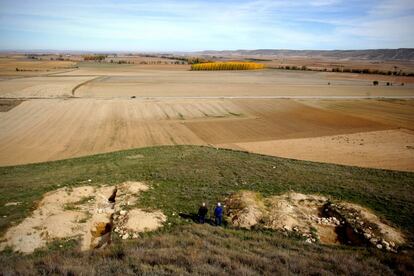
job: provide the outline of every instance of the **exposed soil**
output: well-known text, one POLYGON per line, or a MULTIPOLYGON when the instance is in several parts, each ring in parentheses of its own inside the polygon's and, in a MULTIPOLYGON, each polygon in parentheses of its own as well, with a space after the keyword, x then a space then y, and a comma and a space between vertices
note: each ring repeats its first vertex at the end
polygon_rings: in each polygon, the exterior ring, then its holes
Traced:
MULTIPOLYGON (((373 86, 372 81, 354 78, 332 80, 332 73, 326 73, 299 71, 264 70, 247 72, 225 71, 216 72, 183 71, 173 70, 169 71, 155 70, 144 70, 137 68, 135 72, 120 72, 114 71, 106 73, 107 78, 99 78, 84 85, 76 91, 76 96, 83 97, 103 98, 139 96, 148 97, 217 96, 381 96, 403 96, 413 95, 413 84, 400 85, 401 81, 395 86, 373 86)), ((60 75, 58 76, 92 75, 98 72, 81 70, 60 75)))
POLYGON ((401 232, 380 220, 377 216, 367 209, 358 205, 345 202, 338 202, 332 203, 327 197, 316 195, 306 195, 292 192, 278 196, 264 198, 258 193, 247 191, 242 191, 229 196, 226 201, 226 208, 229 221, 233 226, 250 229, 254 227, 267 228, 289 232, 293 232, 303 237, 309 243, 319 242, 325 244, 370 245, 390 251, 395 251, 401 245, 405 243, 405 238, 401 232))
POLYGON ((40 202, 37 209, 33 211, 32 215, 7 231, 0 245, 1 249, 11 247, 15 252, 30 253, 37 249, 45 246, 50 242, 56 239, 62 239, 80 237, 82 241, 81 249, 86 250, 103 247, 111 243, 112 229, 119 229, 125 225, 128 230, 128 237, 122 232, 122 238, 137 238, 140 232, 156 230, 165 221, 165 217, 160 211, 148 212, 133 208, 138 193, 149 188, 145 184, 138 182, 125 182, 115 186, 105 186, 99 187, 87 186, 72 188, 62 188, 46 194, 40 202))
POLYGON ((7 112, 17 106, 23 102, 22 100, 4 99, 0 99, 0 112, 7 112))
POLYGON ((388 169, 404 171, 414 171, 414 151, 410 148, 414 146, 414 132, 406 129, 399 129, 397 130, 388 130, 329 136, 294 139, 275 140, 243 143, 236 143, 232 145, 222 145, 220 146, 246 150, 252 152, 282 157, 305 160, 366 167, 388 169))
POLYGON ((68 97, 72 96, 72 89, 78 85, 94 78, 89 76, 77 77, 59 77, 55 76, 51 77, 41 76, 43 77, 32 77, 18 78, 6 80, 0 82, 0 97, 15 98, 33 98, 31 97, 42 98, 68 97))

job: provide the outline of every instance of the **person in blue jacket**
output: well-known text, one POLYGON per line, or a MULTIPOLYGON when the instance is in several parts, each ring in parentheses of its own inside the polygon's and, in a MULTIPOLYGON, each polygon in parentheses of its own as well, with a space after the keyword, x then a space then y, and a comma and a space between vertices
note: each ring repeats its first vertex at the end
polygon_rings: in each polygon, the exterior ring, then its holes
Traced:
POLYGON ((215 224, 218 226, 220 226, 222 222, 223 212, 223 206, 222 208, 220 201, 215 208, 214 212, 215 220, 215 224))

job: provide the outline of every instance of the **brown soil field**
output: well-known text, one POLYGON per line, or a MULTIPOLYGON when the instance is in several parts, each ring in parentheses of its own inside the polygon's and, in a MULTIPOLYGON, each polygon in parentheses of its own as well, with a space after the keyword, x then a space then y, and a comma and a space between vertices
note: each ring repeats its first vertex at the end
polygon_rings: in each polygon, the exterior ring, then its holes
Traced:
POLYGON ((13 57, 1 56, 0 59, 0 76, 27 76, 42 75, 66 71, 76 66, 76 63, 72 61, 36 60, 29 59, 23 56, 17 56, 13 57), (16 70, 18 67, 19 71, 16 70))
POLYGON ((406 128, 414 131, 414 116, 413 112, 414 108, 414 101, 408 100, 393 100, 389 99, 387 100, 337 100, 333 101, 329 100, 308 101, 302 101, 304 104, 328 110, 335 110, 345 114, 352 115, 383 123, 400 128, 406 128))
MULTIPOLYGON (((231 147, 240 143, 315 137, 383 130, 399 128, 401 124, 413 129, 412 116, 401 115, 401 110, 411 111, 412 101, 406 101, 407 105, 392 101, 385 105, 383 101, 366 100, 365 105, 376 106, 388 119, 382 121, 380 117, 371 118, 366 113, 353 110, 352 105, 348 106, 345 111, 339 111, 334 109, 315 107, 315 100, 309 102, 296 100, 206 99, 195 101, 191 99, 149 100, 121 99, 100 100, 96 99, 40 99, 25 101, 11 110, 0 114, 0 165, 10 165, 46 161, 124 149, 156 145, 191 144, 231 147)), ((392 153, 379 150, 378 165, 392 153)), ((354 165, 366 165, 366 157, 355 156, 354 165)), ((253 151, 268 154, 274 154, 271 149, 264 152, 246 148, 253 151)), ((331 161, 332 153, 325 155, 331 161)), ((400 163, 406 166, 407 161, 400 163)), ((399 163, 396 159, 396 169, 399 163)))
POLYGON ((81 62, 76 65, 79 67, 77 70, 68 70, 57 74, 57 75, 68 76, 91 76, 89 75, 98 76, 142 76, 143 73, 148 72, 152 72, 155 76, 164 71, 181 72, 190 70, 190 65, 157 64, 124 64, 108 63, 86 62, 81 62))
POLYGON ((73 88, 82 83, 94 78, 85 76, 81 77, 69 77, 43 76, 41 77, 33 77, 17 78, 0 81, 0 97, 9 98, 21 98, 40 97, 44 98, 55 97, 71 97, 73 88))
MULTIPOLYGON (((244 72, 199 72, 189 71, 189 65, 148 65, 81 62, 76 69, 60 71, 49 75, 16 77, 0 73, 0 98, 26 99, 21 104, 10 106, 0 113, 0 165, 11 165, 54 160, 145 146, 184 144, 209 145, 227 147, 274 155, 285 155, 276 151, 272 146, 277 140, 292 143, 305 138, 304 145, 325 145, 319 139, 341 135, 353 135, 357 133, 376 133, 385 134, 380 144, 394 150, 405 145, 409 129, 414 130, 413 100, 407 99, 414 97, 414 84, 374 87, 371 80, 359 79, 352 74, 341 74, 322 72, 263 70, 244 72), (361 99, 367 97, 406 97, 406 100, 386 99, 361 99), (279 99, 295 97, 300 99, 279 99), (394 131, 401 128, 408 131, 394 131)), ((342 161, 340 154, 349 150, 345 144, 340 150, 333 146, 329 152, 298 151, 290 157, 294 158, 355 165, 406 170, 413 170, 409 164, 412 150, 399 150, 404 158, 397 160, 392 150, 377 150, 374 159, 369 156, 374 147, 367 148, 367 142, 362 154, 349 154, 350 160, 342 161)))
POLYGON ((245 114, 249 114, 251 118, 244 118, 240 120, 234 121, 184 122, 184 124, 206 142, 211 144, 224 143, 231 143, 235 141, 241 141, 245 142, 275 139, 285 139, 307 137, 313 137, 343 133, 350 133, 371 130, 386 129, 390 127, 382 123, 360 118, 355 116, 349 116, 333 110, 323 110, 305 105, 295 100, 252 100, 235 100, 233 101, 243 108, 245 114))
POLYGON ((278 140, 264 141, 260 142, 238 143, 231 145, 232 148, 250 151, 252 152, 283 157, 297 159, 329 163, 333 163, 375 168, 381 168, 405 171, 414 171, 414 132, 403 129, 398 130, 389 130, 368 132, 309 138, 278 140))
MULTIPOLYGON (((81 87, 77 90, 76 96, 83 97, 129 97, 133 96, 146 97, 172 97, 183 96, 187 97, 204 96, 220 97, 225 96, 314 96, 402 96, 414 96, 414 86, 410 84, 403 86, 373 86, 370 80, 357 80, 351 76, 350 79, 332 80, 332 73, 270 70, 261 70, 249 72, 243 72, 227 71, 223 72, 171 71, 141 70, 143 71, 132 71, 118 76, 110 75, 104 78, 99 78, 81 87)), ((62 74, 67 75, 83 74, 81 70, 62 74)), ((98 73, 89 68, 84 74, 98 73)))

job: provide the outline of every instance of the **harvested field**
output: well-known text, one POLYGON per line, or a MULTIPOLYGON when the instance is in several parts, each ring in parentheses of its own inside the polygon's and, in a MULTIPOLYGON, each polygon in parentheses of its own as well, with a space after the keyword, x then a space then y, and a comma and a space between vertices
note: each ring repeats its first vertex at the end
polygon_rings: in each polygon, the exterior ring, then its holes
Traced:
POLYGON ((35 60, 29 59, 23 56, 10 57, 6 57, 2 56, 4 57, 0 57, 0 75, 5 76, 31 76, 46 75, 51 73, 64 72, 75 68, 76 63, 71 61, 62 61, 40 60, 35 60))
POLYGON ((0 97, 9 98, 23 98, 38 97, 42 98, 61 97, 68 97, 72 96, 72 90, 78 85, 93 78, 85 76, 81 77, 61 77, 51 76, 49 77, 35 77, 19 78, 4 80, 0 82, 0 97))
POLYGON ((375 130, 388 128, 388 126, 378 122, 374 122, 368 119, 345 115, 340 112, 332 110, 323 110, 305 105, 300 102, 292 100, 234 100, 237 105, 241 107, 244 113, 251 114, 255 118, 247 118, 243 120, 233 121, 186 122, 184 122, 187 127, 205 141, 212 144, 232 142, 233 141, 260 141, 272 139, 283 139, 305 137, 314 137, 333 134, 359 132, 363 130, 375 130))
MULTIPOLYGON (((35 162, 39 162, 43 160, 52 160, 130 148, 155 145, 192 144, 203 144, 202 140, 180 123, 180 114, 185 118, 204 116, 201 110, 197 112, 196 105, 190 103, 186 108, 178 102, 174 105, 152 102, 121 101, 73 100, 37 100, 24 102, 11 112, 1 114, 0 129, 5 130, 0 133, 0 160, 2 165, 35 162)), ((220 114, 220 105, 213 104, 209 105, 198 105, 205 114, 220 114)))
POLYGON ((378 122, 384 123, 394 127, 405 128, 414 130, 414 116, 413 112, 414 108, 414 101, 410 100, 394 100, 391 99, 387 100, 338 100, 332 101, 326 100, 310 101, 310 100, 301 102, 307 105, 328 110, 335 110, 341 112, 341 113, 368 119, 378 122))
MULTIPOLYGON (((5 74, 0 81, 0 98, 20 98, 28 100, 6 112, 0 114, 0 165, 11 165, 60 159, 131 148, 158 145, 190 144, 219 146, 258 151, 264 154, 275 154, 275 149, 254 143, 271 143, 275 140, 302 139, 405 128, 409 130, 414 130, 413 100, 355 100, 348 97, 414 97, 414 87, 411 83, 404 86, 373 86, 371 80, 357 79, 352 75, 320 72, 269 70, 234 72, 205 72, 189 71, 189 65, 155 64, 151 65, 79 62, 79 68, 47 76, 13 78, 5 74), (299 100, 262 98, 259 97, 299 97, 299 100), (316 97, 316 99, 304 99, 300 97, 316 97), (341 79, 334 78, 340 75, 341 79)), ((390 152, 386 151, 375 156, 381 160, 376 163, 364 155, 354 155, 351 164, 378 167, 390 168, 388 158, 396 162, 393 168, 410 169, 410 156, 399 161, 389 156, 390 152)), ((310 158, 304 151, 294 158, 310 158)), ((326 162, 336 162, 335 158, 326 158, 326 162)), ((324 161, 323 156, 319 156, 316 160, 324 161)), ((380 143, 388 143, 383 138, 380 143)))
MULTIPOLYGON (((364 101, 356 101, 356 108, 352 109, 352 103, 344 110, 335 109, 335 101, 259 100, 214 99, 194 101, 190 99, 176 100, 93 99, 45 100, 28 100, 6 113, 0 114, 0 160, 0 165, 10 165, 53 160, 137 147, 160 145, 188 144, 203 145, 209 144, 221 147, 228 147, 275 155, 278 151, 272 146, 264 146, 269 141, 339 135, 372 131, 395 129, 403 125, 410 130, 413 124, 411 116, 411 101, 366 101, 375 112, 370 113, 359 107, 364 105, 364 101), (328 101, 334 107, 326 106, 328 101)), ((405 168, 410 161, 410 154, 404 159, 388 161, 390 151, 377 151, 379 161, 375 164, 375 159, 369 159, 369 155, 353 155, 354 165, 360 165, 389 168, 387 164, 394 162, 394 169, 405 168)), ((309 158, 305 151, 298 151, 299 155, 291 156, 298 159, 309 158)), ((325 162, 336 162, 333 154, 327 154, 325 162)), ((404 133, 397 132, 392 136, 384 136, 400 142, 404 141, 394 137, 404 133)), ((376 146, 386 145, 387 138, 378 140, 376 146)), ((322 155, 316 160, 323 161, 322 155)), ((342 153, 341 148, 334 151, 342 153)), ((307 144, 311 149, 314 145, 307 144)))
MULTIPOLYGON (((311 72, 294 72, 274 70, 246 71, 242 72, 226 71, 215 72, 185 71, 156 71, 146 70, 144 71, 135 71, 121 75, 111 75, 88 83, 77 90, 76 96, 83 97, 129 97, 133 96, 148 97, 196 97, 249 96, 326 96, 352 96, 356 97, 379 96, 414 96, 414 90, 412 85, 398 86, 383 86, 373 87, 372 81, 351 79, 345 80, 329 80, 329 73, 311 72)), ((79 71, 59 75, 83 75, 79 71)), ((92 74, 86 70, 85 74, 92 74)))
POLYGON ((297 139, 275 140, 257 142, 241 143, 236 143, 232 145, 222 145, 232 148, 246 150, 252 152, 283 157, 297 159, 357 166, 388 169, 404 171, 414 171, 414 132, 409 130, 399 129, 401 130, 389 130, 330 136, 297 139))

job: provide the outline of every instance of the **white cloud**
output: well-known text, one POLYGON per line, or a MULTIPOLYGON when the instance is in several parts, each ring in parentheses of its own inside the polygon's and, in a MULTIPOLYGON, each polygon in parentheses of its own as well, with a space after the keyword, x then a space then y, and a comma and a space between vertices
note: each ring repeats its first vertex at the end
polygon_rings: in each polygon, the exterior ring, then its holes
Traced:
POLYGON ((165 50, 263 48, 328 49, 332 48, 405 47, 414 46, 414 34, 411 27, 414 23, 414 0, 384 0, 380 1, 302 0, 291 1, 273 0, 254 0, 238 2, 230 1, 177 1, 163 0, 141 1, 119 1, 105 0, 61 2, 48 0, 38 1, 30 1, 15 0, 1 2, 0 11, 0 34, 6 30, 15 33, 31 32, 42 33, 47 44, 47 37, 56 37, 66 34, 81 38, 74 42, 80 49, 83 43, 93 45, 94 39, 107 40, 109 45, 124 46, 126 42, 144 47, 158 47, 165 50))

